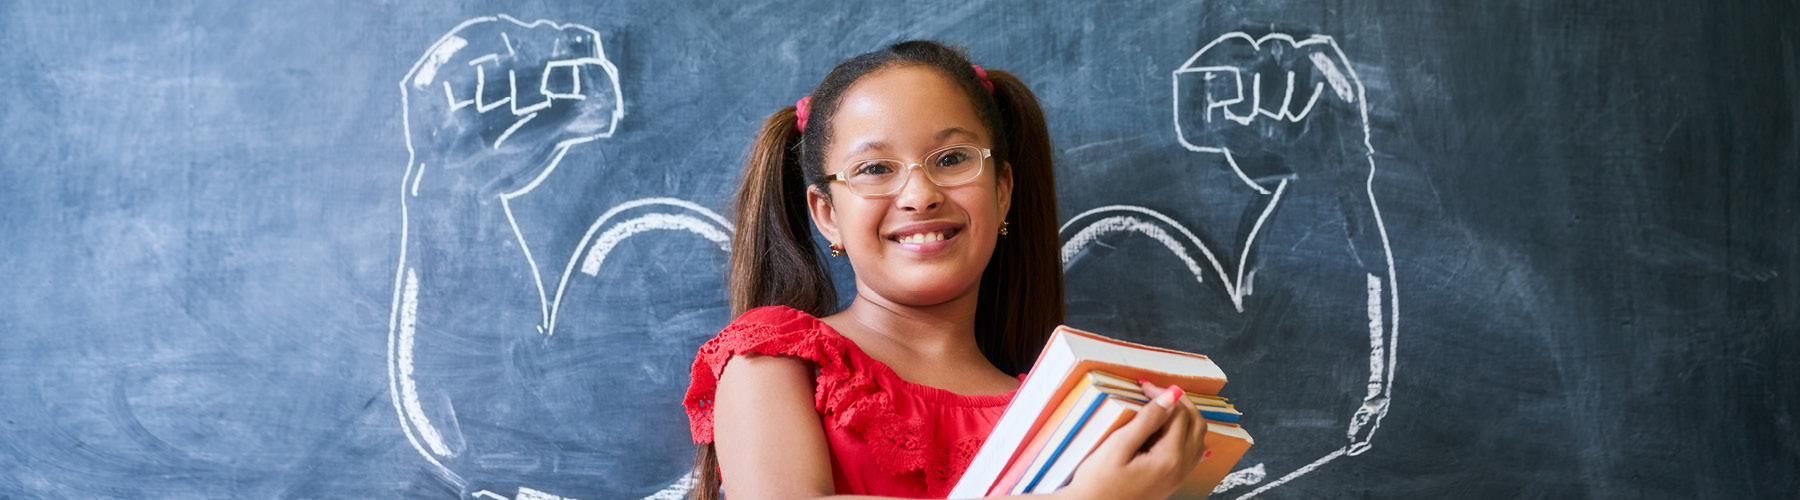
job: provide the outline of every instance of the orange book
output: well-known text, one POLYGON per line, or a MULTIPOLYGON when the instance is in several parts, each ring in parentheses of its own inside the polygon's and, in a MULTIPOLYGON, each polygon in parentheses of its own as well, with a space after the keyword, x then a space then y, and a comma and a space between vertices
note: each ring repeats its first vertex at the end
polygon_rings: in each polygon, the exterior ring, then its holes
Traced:
POLYGON ((1211 455, 1203 459, 1187 477, 1180 488, 1177 496, 1203 498, 1211 493, 1233 469, 1241 458, 1255 442, 1249 433, 1239 426, 1209 420, 1205 445, 1211 455))

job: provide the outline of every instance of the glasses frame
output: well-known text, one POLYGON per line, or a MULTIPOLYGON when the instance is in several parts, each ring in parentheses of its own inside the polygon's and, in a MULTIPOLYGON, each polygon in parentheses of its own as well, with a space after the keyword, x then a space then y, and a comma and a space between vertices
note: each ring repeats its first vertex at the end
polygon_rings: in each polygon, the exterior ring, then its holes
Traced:
POLYGON ((911 172, 914 168, 924 170, 927 180, 940 187, 951 187, 963 185, 975 181, 985 171, 988 159, 992 157, 991 149, 971 143, 961 143, 943 146, 924 155, 926 159, 952 149, 970 147, 980 151, 978 160, 980 164, 975 172, 969 179, 949 184, 938 181, 932 171, 920 163, 909 163, 897 158, 869 158, 854 160, 838 172, 824 177, 827 182, 844 182, 851 193, 864 198, 880 198, 892 196, 904 190, 912 177, 911 172), (872 161, 893 161, 903 165, 903 181, 890 192, 878 194, 862 194, 848 180, 847 172, 858 164, 872 161))

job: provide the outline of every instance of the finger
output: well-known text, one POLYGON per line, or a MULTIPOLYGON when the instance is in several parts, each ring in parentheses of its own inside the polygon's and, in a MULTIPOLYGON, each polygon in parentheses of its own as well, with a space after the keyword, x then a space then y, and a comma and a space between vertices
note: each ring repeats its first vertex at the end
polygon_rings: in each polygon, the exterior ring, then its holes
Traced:
POLYGON ((1137 415, 1128 423, 1111 434, 1088 460, 1118 465, 1128 462, 1142 447, 1153 434, 1162 429, 1172 413, 1172 408, 1153 402, 1142 406, 1137 415))
POLYGON ((1187 458, 1183 452, 1183 448, 1187 448, 1191 444, 1190 437, 1195 434, 1193 424, 1198 418, 1197 412, 1189 409, 1186 405, 1171 405, 1167 422, 1161 435, 1147 453, 1162 454, 1177 460, 1183 460, 1187 458))
POLYGON ((1140 389, 1147 398, 1153 399, 1160 395, 1164 390, 1164 388, 1159 387, 1146 380, 1140 379, 1138 381, 1140 389))
POLYGON ((1184 448, 1192 451, 1193 455, 1192 459, 1197 462, 1202 456, 1206 436, 1208 432, 1208 425, 1207 421, 1198 408, 1197 404, 1192 399, 1184 397, 1182 401, 1186 410, 1191 416, 1187 423, 1189 427, 1184 448))

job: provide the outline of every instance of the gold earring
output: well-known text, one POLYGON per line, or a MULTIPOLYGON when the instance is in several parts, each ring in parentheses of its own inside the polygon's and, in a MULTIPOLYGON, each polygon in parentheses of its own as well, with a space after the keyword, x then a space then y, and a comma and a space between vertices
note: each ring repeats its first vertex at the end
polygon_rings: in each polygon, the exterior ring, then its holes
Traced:
POLYGON ((829 246, 832 257, 841 257, 844 253, 844 249, 841 245, 837 244, 833 244, 829 246))
POLYGON ((1010 225, 1009 221, 1003 220, 1002 224, 999 229, 999 235, 1009 235, 1009 225, 1010 225))

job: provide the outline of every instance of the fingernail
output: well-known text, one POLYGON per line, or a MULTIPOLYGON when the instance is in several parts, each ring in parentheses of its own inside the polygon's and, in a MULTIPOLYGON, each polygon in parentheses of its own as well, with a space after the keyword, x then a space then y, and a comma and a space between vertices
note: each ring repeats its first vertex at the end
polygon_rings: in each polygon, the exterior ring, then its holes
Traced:
POLYGON ((1156 397, 1155 402, 1161 406, 1166 407, 1171 407, 1174 403, 1182 394, 1179 388, 1171 386, 1156 397))
POLYGON ((1206 458, 1210 458, 1210 457, 1213 453, 1213 451, 1209 450, 1203 453, 1203 459, 1206 458))

